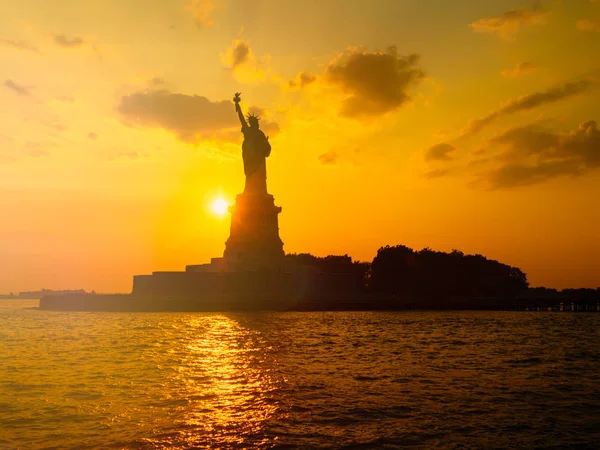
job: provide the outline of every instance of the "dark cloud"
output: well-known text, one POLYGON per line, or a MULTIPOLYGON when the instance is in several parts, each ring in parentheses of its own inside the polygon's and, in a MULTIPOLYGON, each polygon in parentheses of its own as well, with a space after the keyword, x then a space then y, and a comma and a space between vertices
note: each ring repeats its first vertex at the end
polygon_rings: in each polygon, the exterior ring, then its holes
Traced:
POLYGON ((291 87, 298 87, 302 88, 316 81, 316 76, 310 72, 301 72, 296 78, 296 79, 288 81, 288 85, 291 87))
POLYGON ((508 154, 513 153, 532 155, 541 153, 550 148, 554 147, 559 144, 560 136, 552 132, 547 131, 536 125, 528 125, 530 126, 519 127, 508 130, 501 135, 493 138, 489 141, 493 145, 501 145, 508 149, 508 154))
POLYGON ((449 161, 453 159, 449 154, 453 152, 457 149, 455 147, 447 143, 441 143, 431 147, 426 151, 425 156, 425 160, 434 160, 449 161))
POLYGON ((477 133, 500 117, 510 115, 521 111, 530 110, 543 105, 556 102, 582 93, 587 91, 597 83, 590 80, 582 80, 575 82, 567 83, 561 86, 555 87, 546 91, 529 94, 510 101, 499 109, 493 111, 483 118, 472 120, 463 132, 463 135, 472 135, 477 133))
POLYGON ((341 115, 348 117, 375 116, 387 113, 400 107, 409 100, 408 89, 422 80, 425 73, 417 67, 419 60, 419 55, 398 56, 396 48, 392 47, 386 52, 377 52, 373 53, 354 51, 350 51, 328 65, 325 74, 325 80, 329 83, 340 87, 350 95, 342 104, 341 115))
POLYGON ((0 38, 0 44, 14 48, 20 50, 32 52, 39 54, 42 54, 36 47, 23 41, 18 41, 2 38, 0 38))
MULTIPOLYGON (((487 141, 487 147, 470 153, 476 157, 458 169, 473 171, 477 178, 470 184, 474 186, 486 186, 491 189, 515 188, 540 183, 550 179, 562 176, 581 176, 591 171, 600 169, 600 131, 595 121, 587 121, 579 125, 576 129, 569 132, 559 132, 547 129, 538 124, 534 124, 510 129, 502 134, 487 141), (485 153, 486 157, 480 157, 485 153)), ((429 178, 443 177, 449 174, 452 168, 442 167, 424 174, 429 178)))
POLYGON ((228 50, 230 60, 229 61, 230 67, 234 68, 249 61, 251 55, 251 51, 249 45, 243 41, 236 41, 228 50))
POLYGON ((70 37, 63 34, 59 35, 54 35, 54 39, 55 43, 63 47, 68 48, 75 48, 84 45, 85 41, 80 37, 75 36, 71 37, 70 37))
POLYGON ((508 11, 498 16, 484 18, 470 24, 472 30, 479 33, 494 33, 504 39, 509 39, 520 31, 521 27, 525 25, 540 24, 545 23, 547 13, 541 9, 537 2, 532 8, 520 8, 508 11))
POLYGON ((12 90, 18 94, 23 96, 27 96, 31 95, 29 90, 30 89, 13 81, 9 79, 4 82, 5 87, 6 87, 12 90))
POLYGON ((543 162, 535 165, 517 164, 507 164, 491 172, 488 179, 490 189, 509 188, 520 187, 539 183, 555 177, 569 175, 579 175, 580 171, 578 165, 572 161, 562 162, 553 161, 549 162, 543 162))
POLYGON ((516 78, 526 74, 534 72, 539 70, 539 66, 533 63, 529 62, 521 62, 512 68, 503 70, 502 73, 503 76, 511 78, 516 78))
POLYGON ((582 175, 589 171, 600 168, 600 132, 595 121, 589 121, 581 124, 577 129, 567 133, 557 133, 542 129, 534 125, 512 129, 500 136, 490 141, 491 146, 498 146, 503 150, 497 159, 502 165, 488 173, 487 179, 491 188, 508 188, 529 185, 541 182, 551 178, 567 175, 582 175))
POLYGON ((334 164, 338 161, 339 157, 338 153, 334 151, 329 151, 320 155, 318 158, 321 163, 329 165, 334 164))
POLYGON ((236 39, 221 55, 221 60, 226 67, 231 70, 231 73, 238 82, 243 83, 254 83, 264 81, 268 79, 280 81, 273 75, 272 71, 267 67, 269 58, 268 54, 257 59, 250 44, 241 39, 236 39))
MULTIPOLYGON (((240 140, 239 123, 232 101, 226 100, 213 102, 203 96, 174 93, 167 90, 158 90, 139 92, 123 96, 116 110, 122 115, 124 123, 131 126, 141 126, 165 129, 173 133, 183 142, 194 143, 207 138, 214 138, 235 141, 240 140)), ((263 118, 260 123, 260 128, 268 135, 272 137, 279 131, 279 124, 263 118)), ((250 112, 260 115, 265 115, 265 109, 256 108, 250 108, 250 112)))
POLYGON ((203 137, 209 136, 220 130, 237 126, 239 123, 231 101, 221 101, 213 102, 203 96, 174 93, 164 90, 138 92, 130 95, 123 96, 117 108, 127 124, 167 129, 176 134, 179 139, 185 142, 196 142, 203 137))

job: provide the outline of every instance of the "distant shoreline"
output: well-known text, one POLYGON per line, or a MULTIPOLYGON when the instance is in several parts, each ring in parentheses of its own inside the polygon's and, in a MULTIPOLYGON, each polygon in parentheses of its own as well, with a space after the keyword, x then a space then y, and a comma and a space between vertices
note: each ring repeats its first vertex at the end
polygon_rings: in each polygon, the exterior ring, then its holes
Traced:
POLYGON ((441 297, 437 298, 417 297, 402 297, 390 295, 375 295, 361 294, 353 296, 338 296, 307 298, 296 301, 283 298, 279 301, 259 302, 234 295, 229 296, 167 297, 144 297, 128 294, 67 294, 58 296, 46 296, 40 300, 40 309, 60 311, 149 312, 256 312, 260 311, 299 312, 371 311, 502 311, 545 312, 600 312, 600 302, 582 298, 578 300, 541 298, 489 298, 441 297))

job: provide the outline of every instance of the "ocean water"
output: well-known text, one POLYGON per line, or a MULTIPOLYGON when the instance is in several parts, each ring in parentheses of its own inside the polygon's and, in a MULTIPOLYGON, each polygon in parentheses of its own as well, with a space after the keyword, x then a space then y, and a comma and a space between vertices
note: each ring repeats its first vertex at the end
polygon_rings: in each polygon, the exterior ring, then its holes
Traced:
POLYGON ((600 313, 464 312, 200 313, 101 313, 49 312, 35 309, 38 301, 0 301, 0 449, 78 448, 409 448, 600 448, 600 313))

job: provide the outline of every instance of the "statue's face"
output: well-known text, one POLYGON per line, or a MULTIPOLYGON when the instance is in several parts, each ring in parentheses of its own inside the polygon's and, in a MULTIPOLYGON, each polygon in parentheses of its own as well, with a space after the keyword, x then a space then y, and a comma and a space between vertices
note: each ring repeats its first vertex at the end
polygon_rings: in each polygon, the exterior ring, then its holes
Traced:
POLYGON ((259 125, 258 120, 254 119, 250 119, 249 122, 250 127, 253 128, 258 129, 259 127, 259 125))

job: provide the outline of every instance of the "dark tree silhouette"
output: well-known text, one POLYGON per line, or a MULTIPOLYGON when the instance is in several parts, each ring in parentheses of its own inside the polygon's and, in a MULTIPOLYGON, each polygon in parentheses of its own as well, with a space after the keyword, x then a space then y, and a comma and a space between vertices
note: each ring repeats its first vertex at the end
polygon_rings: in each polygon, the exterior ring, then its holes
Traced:
POLYGON ((426 248, 417 252, 403 245, 392 247, 388 246, 380 248, 371 265, 369 287, 371 291, 410 298, 443 300, 452 297, 474 298, 493 297, 513 298, 527 289, 528 285, 526 276, 520 269, 488 259, 480 255, 467 255, 455 249, 450 253, 436 251, 426 248))

